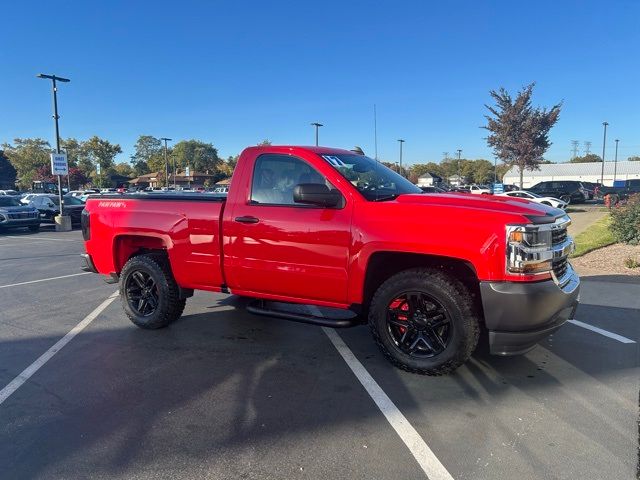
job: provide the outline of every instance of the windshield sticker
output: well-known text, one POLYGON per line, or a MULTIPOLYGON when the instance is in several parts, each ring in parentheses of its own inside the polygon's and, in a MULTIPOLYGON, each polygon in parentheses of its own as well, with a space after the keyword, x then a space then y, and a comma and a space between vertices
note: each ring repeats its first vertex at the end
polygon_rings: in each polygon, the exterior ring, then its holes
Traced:
POLYGON ((322 158, 333 166, 336 167, 346 167, 346 165, 341 160, 341 159, 336 156, 327 155, 323 155, 322 158))

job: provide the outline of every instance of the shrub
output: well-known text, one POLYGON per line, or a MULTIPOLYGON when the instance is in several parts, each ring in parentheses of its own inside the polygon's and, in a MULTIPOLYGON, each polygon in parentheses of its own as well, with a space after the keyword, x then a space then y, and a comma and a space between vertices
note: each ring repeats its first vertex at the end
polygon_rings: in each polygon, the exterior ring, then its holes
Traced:
POLYGON ((639 268, 640 268, 640 262, 639 262, 635 259, 631 257, 627 257, 624 262, 626 267, 630 269, 639 268))
POLYGON ((636 245, 640 244, 640 195, 634 195, 629 198, 625 205, 612 209, 611 215, 612 219, 611 228, 614 235, 619 242, 623 242, 629 244, 636 245))

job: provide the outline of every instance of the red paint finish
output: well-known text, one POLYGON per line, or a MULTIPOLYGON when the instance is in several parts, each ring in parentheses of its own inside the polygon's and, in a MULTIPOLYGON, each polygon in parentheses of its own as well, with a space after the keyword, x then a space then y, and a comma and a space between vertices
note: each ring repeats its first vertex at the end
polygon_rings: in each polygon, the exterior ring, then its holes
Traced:
POLYGON ((145 250, 165 250, 168 254, 172 270, 178 284, 185 288, 219 291, 223 285, 242 295, 346 308, 352 304, 362 303, 367 268, 372 255, 379 252, 402 252, 440 256, 464 261, 473 267, 479 280, 504 281, 530 281, 543 279, 539 277, 509 276, 505 274, 505 225, 531 223, 526 215, 545 215, 545 206, 506 197, 455 195, 403 195, 392 201, 369 202, 319 155, 351 152, 321 147, 267 147, 246 148, 239 159, 226 202, 137 199, 130 198, 90 199, 86 207, 91 217, 91 239, 86 242, 86 248, 99 272, 105 274, 118 273, 130 256, 145 250), (258 156, 268 153, 294 156, 315 169, 340 191, 344 199, 343 208, 331 209, 289 205, 281 206, 259 205, 250 202, 253 167, 258 156), (258 223, 238 223, 236 217, 257 217, 258 223))

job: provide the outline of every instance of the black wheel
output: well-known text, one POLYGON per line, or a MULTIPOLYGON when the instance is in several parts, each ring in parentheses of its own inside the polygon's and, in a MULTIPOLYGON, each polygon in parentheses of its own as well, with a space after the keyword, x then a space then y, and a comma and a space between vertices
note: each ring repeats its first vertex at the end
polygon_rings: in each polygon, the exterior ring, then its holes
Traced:
POLYGON ((472 295, 464 285, 454 278, 438 270, 416 268, 402 272, 391 277, 380 286, 372 299, 369 311, 369 324, 376 342, 386 357, 397 367, 410 372, 431 375, 440 375, 452 372, 469 358, 477 346, 479 335, 479 321, 472 299, 472 295))
POLYGON ((127 262, 122 270, 119 284, 120 296, 125 312, 132 322, 139 327, 146 329, 156 329, 164 327, 181 316, 187 300, 179 298, 179 289, 175 281, 165 258, 161 255, 147 254, 133 257, 127 262))
POLYGON ((564 202, 565 204, 569 205, 571 202, 571 196, 569 195, 562 195, 561 197, 560 195, 560 200, 564 202))
POLYGON ((40 226, 39 224, 37 225, 32 225, 28 226, 28 229, 32 232, 38 232, 40 230, 40 226))

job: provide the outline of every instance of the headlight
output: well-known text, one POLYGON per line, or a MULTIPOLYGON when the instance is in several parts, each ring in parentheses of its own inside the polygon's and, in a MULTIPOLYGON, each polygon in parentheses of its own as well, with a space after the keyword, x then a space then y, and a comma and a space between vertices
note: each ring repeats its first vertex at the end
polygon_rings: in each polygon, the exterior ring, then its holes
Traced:
POLYGON ((0 223, 5 222, 7 221, 7 217, 3 214, 0 214, 0 223))
POLYGON ((564 218, 553 224, 531 225, 507 225, 506 230, 507 256, 506 269, 508 273, 513 274, 535 275, 549 273, 554 269, 554 261, 567 256, 573 249, 573 242, 571 238, 566 236, 566 228, 570 221, 564 218))

